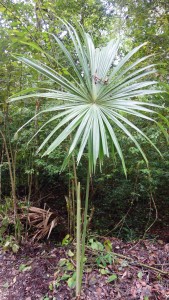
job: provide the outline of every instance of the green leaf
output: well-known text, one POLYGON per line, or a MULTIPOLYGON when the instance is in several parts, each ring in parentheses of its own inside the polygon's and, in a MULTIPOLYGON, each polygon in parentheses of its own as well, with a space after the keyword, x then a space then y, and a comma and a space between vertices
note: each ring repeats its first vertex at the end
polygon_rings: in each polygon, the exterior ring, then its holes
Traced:
POLYGON ((69 258, 70 257, 73 257, 75 255, 69 248, 68 253, 69 258))
POLYGON ((66 265, 68 261, 69 260, 65 258, 61 258, 58 263, 59 267, 60 265, 61 267, 66 265))
POLYGON ((113 281, 117 280, 117 275, 116 274, 112 274, 112 275, 108 277, 107 282, 109 283, 113 281))
POLYGON ((25 264, 21 264, 19 267, 19 271, 21 272, 30 271, 32 267, 25 264))
POLYGON ((105 275, 110 273, 110 271, 105 269, 101 269, 99 270, 102 275, 105 275))
POLYGON ((9 286, 9 283, 7 281, 4 285, 3 283, 3 288, 7 288, 8 290, 9 286))
POLYGON ((70 274, 64 274, 61 278, 60 280, 64 281, 68 279, 69 277, 70 279, 70 274))
POLYGON ((109 241, 108 239, 104 241, 104 246, 106 251, 108 252, 112 251, 112 245, 110 241, 110 239, 109 241))
POLYGON ((19 249, 19 245, 18 245, 14 243, 13 245, 12 243, 12 251, 15 253, 17 253, 19 249))
MULTIPOLYGON (((61 20, 66 29, 73 46, 72 52, 65 46, 64 41, 57 36, 52 35, 63 54, 67 63, 72 69, 72 73, 65 76, 43 63, 30 58, 14 55, 17 59, 38 72, 56 83, 59 88, 53 89, 43 89, 29 91, 25 94, 21 94, 11 99, 10 102, 31 98, 38 97, 38 99, 45 98, 52 99, 56 102, 52 107, 41 112, 25 123, 18 131, 22 129, 32 121, 43 113, 54 113, 53 117, 50 116, 46 122, 42 125, 34 135, 33 138, 43 130, 46 126, 54 124, 40 146, 38 152, 46 147, 43 155, 48 155, 58 147, 63 142, 67 143, 68 147, 67 155, 64 160, 63 167, 65 167, 69 162, 71 155, 75 154, 78 165, 83 155, 86 151, 89 162, 90 172, 94 174, 98 160, 101 168, 105 156, 111 156, 115 157, 117 152, 121 162, 125 176, 127 173, 122 146, 120 145, 117 133, 120 128, 122 135, 127 137, 136 147, 141 154, 148 166, 148 161, 146 156, 138 141, 133 133, 129 131, 129 127, 147 140, 146 141, 160 154, 160 152, 150 139, 133 123, 133 119, 140 118, 153 121, 153 118, 147 114, 157 113, 154 109, 163 107, 145 100, 147 96, 162 92, 154 88, 156 81, 144 79, 155 73, 154 64, 145 65, 146 60, 150 57, 149 55, 138 59, 134 62, 133 57, 145 43, 134 48, 113 67, 118 53, 119 44, 119 40, 110 40, 105 46, 99 47, 95 47, 92 37, 84 31, 83 27, 79 25, 79 32, 68 22, 61 20), (144 101, 140 102, 140 97, 144 97, 144 101), (130 122, 129 116, 133 117, 130 122), (140 63, 144 63, 143 67, 140 63), (56 126, 57 119, 59 121, 56 126)), ((28 44, 40 51, 39 46, 33 43, 28 44)), ((159 126, 167 139, 167 135, 162 125, 159 126)), ((95 243, 92 247, 99 248, 95 243)), ((62 65, 62 69, 66 68, 62 65)))
POLYGON ((65 246, 71 243, 72 239, 72 238, 68 233, 62 241, 62 246, 65 246))
POLYGON ((72 264, 74 263, 68 262, 67 265, 67 270, 74 270, 75 268, 76 267, 72 264))
POLYGON ((140 280, 141 278, 142 280, 143 274, 140 270, 137 275, 137 276, 140 280))
POLYGON ((97 241, 95 241, 92 239, 89 240, 90 245, 93 250, 101 250, 101 252, 104 248, 104 246, 102 245, 103 244, 97 241))
POLYGON ((69 278, 67 282, 69 287, 72 289, 73 288, 76 286, 76 273, 74 273, 72 277, 69 278))
POLYGON ((49 290, 52 291, 53 291, 53 283, 50 283, 49 286, 49 290))

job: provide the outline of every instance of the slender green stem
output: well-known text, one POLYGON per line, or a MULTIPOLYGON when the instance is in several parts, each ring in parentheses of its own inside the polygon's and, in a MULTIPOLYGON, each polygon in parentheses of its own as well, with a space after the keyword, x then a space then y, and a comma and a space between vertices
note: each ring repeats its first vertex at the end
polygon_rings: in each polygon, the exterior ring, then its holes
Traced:
POLYGON ((90 178, 90 173, 89 168, 87 174, 86 191, 85 203, 84 220, 83 226, 82 243, 82 250, 81 257, 80 274, 80 291, 81 289, 82 282, 83 270, 84 265, 85 249, 85 245, 87 229, 87 218, 88 206, 89 194, 90 178))
POLYGON ((74 178, 74 182, 72 182, 72 209, 73 217, 72 224, 74 236, 75 238, 75 196, 74 198, 75 194, 74 192, 76 191, 76 200, 77 198, 77 191, 78 181, 76 168, 76 164, 74 154, 72 156, 73 166, 74 178))
POLYGON ((81 287, 80 277, 81 271, 81 236, 81 205, 80 188, 80 182, 78 182, 77 189, 77 220, 76 237, 77 241, 76 242, 76 296, 77 298, 80 297, 81 287))
POLYGON ((73 217, 72 230, 73 235, 75 238, 76 232, 76 219, 75 215, 76 217, 75 208, 75 185, 73 180, 72 183, 72 215, 73 213, 72 219, 73 217))
POLYGON ((72 156, 73 164, 73 169, 75 182, 76 192, 77 190, 78 181, 77 177, 76 164, 75 159, 73 154, 72 156))

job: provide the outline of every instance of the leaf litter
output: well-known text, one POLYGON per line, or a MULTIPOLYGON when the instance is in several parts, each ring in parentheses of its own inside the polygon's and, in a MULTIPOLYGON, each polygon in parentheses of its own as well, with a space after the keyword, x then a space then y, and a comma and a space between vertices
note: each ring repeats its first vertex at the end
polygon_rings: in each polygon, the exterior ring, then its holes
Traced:
MULTIPOLYGON (((109 261, 106 266, 95 264, 98 259, 98 254, 91 248, 86 249, 87 260, 83 280, 82 293, 81 300, 102 300, 106 299, 125 300, 169 300, 169 245, 161 241, 142 240, 138 242, 130 242, 126 243, 116 238, 108 238, 112 246, 112 250, 114 254, 114 259, 109 261)), ((74 257, 68 255, 74 252, 73 246, 57 247, 49 243, 47 244, 26 242, 22 245, 16 254, 6 251, 0 250, 0 300, 47 300, 51 299, 56 300, 71 300, 75 299, 75 290, 69 287, 73 282, 74 278, 69 275, 75 266, 74 257), (62 266, 69 260, 66 266, 68 270, 64 273, 62 266), (69 286, 67 280, 72 283, 69 286)), ((100 241, 104 244, 104 238, 100 241)))

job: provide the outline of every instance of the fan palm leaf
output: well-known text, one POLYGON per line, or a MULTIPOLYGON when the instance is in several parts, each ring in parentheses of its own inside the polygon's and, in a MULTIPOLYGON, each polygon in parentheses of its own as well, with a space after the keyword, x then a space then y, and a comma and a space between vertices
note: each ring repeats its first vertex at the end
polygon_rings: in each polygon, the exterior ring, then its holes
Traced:
MULTIPOLYGON (((47 89, 36 93, 18 96, 9 101, 13 101, 35 97, 55 99, 56 104, 38 114, 52 112, 55 114, 40 128, 36 134, 51 122, 59 119, 59 122, 47 136, 37 151, 39 151, 51 141, 43 155, 48 155, 60 145, 65 140, 71 135, 72 139, 68 139, 69 147, 66 162, 74 151, 77 150, 77 163, 79 163, 84 152, 88 151, 88 156, 90 168, 90 172, 94 172, 98 159, 101 165, 105 156, 109 156, 115 148, 121 160, 125 174, 126 170, 125 162, 121 146, 118 140, 116 129, 119 128, 122 134, 126 135, 135 145, 147 163, 147 159, 143 150, 136 139, 133 134, 133 130, 141 135, 159 152, 159 151, 147 136, 134 124, 129 119, 130 115, 151 121, 153 121, 152 117, 146 114, 156 114, 155 108, 160 106, 139 100, 141 96, 150 95, 161 92, 152 87, 156 84, 156 81, 146 80, 145 77, 154 73, 154 64, 139 68, 139 65, 147 60, 150 56, 143 57, 129 64, 131 58, 145 43, 131 50, 115 67, 115 61, 117 58, 119 46, 119 40, 111 40, 105 47, 95 48, 93 41, 90 35, 81 27, 78 33, 73 26, 68 23, 64 22, 66 29, 75 48, 75 55, 73 56, 58 37, 53 35, 56 42, 62 51, 68 64, 72 70, 70 76, 66 78, 56 71, 42 63, 22 56, 16 56, 18 60, 42 74, 58 84, 58 90, 47 89)), ((20 128, 21 129, 29 123, 34 117, 20 128)))

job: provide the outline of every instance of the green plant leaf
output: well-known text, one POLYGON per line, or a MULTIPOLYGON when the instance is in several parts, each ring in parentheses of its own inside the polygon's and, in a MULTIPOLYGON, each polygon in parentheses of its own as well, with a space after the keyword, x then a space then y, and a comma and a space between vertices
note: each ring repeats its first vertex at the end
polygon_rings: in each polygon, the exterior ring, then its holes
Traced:
POLYGON ((18 245, 14 243, 13 245, 12 243, 12 251, 15 253, 17 253, 19 249, 19 245, 18 245))
POLYGON ((49 286, 49 290, 52 291, 53 291, 53 283, 50 283, 49 286))
POLYGON ((67 282, 69 287, 72 289, 73 288, 76 286, 76 273, 74 273, 72 277, 69 278, 67 282))
POLYGON ((70 274, 64 274, 61 278, 60 280, 64 281, 70 278, 70 274))
POLYGON ((75 255, 69 248, 68 253, 69 258, 70 257, 73 257, 75 255))
POLYGON ((99 270, 102 275, 106 275, 110 273, 110 271, 105 269, 101 269, 99 270))
MULTIPOLYGON (((43 89, 43 91, 25 94, 17 96, 10 100, 11 102, 34 97, 43 98, 55 99, 56 104, 53 108, 53 112, 55 116, 51 118, 35 133, 34 137, 46 126, 57 119, 61 119, 58 125, 54 127, 39 147, 39 151, 48 144, 48 148, 45 150, 44 155, 48 155, 58 147, 63 142, 69 139, 69 150, 64 162, 64 166, 67 164, 72 153, 77 153, 77 163, 79 163, 84 152, 87 151, 89 160, 90 172, 95 172, 97 160, 102 166, 104 156, 115 155, 115 150, 121 160, 125 175, 127 172, 123 152, 116 133, 116 128, 120 128, 122 134, 127 136, 135 145, 138 150, 142 155, 148 165, 148 162, 145 154, 133 133, 128 130, 129 126, 143 137, 159 152, 155 145, 150 140, 133 122, 129 121, 127 115, 131 115, 152 121, 153 119, 147 116, 148 112, 153 113, 155 108, 159 106, 149 102, 134 101, 138 97, 162 92, 153 88, 157 81, 144 80, 144 77, 155 73, 154 64, 138 67, 143 62, 147 60, 150 55, 140 58, 129 64, 131 58, 145 43, 133 49, 112 69, 112 65, 118 52, 119 44, 119 40, 110 40, 104 47, 96 48, 90 35, 80 26, 79 34, 74 27, 67 22, 62 21, 66 28, 74 47, 78 62, 78 66, 71 53, 57 36, 53 36, 68 62, 74 70, 70 75, 71 81, 46 65, 42 63, 29 58, 16 55, 17 59, 60 85, 61 89, 55 90, 43 89), (145 107, 150 105, 151 109, 145 107), (71 141, 68 137, 72 135, 71 141)), ((45 111, 41 113, 47 113, 52 112, 52 108, 45 111)), ((34 117, 20 128, 22 128, 35 118, 34 117)), ((92 246, 97 248, 96 243, 92 246)), ((30 46, 36 46, 31 43, 30 46)))
POLYGON ((108 277, 107 282, 109 283, 113 281, 117 280, 117 275, 116 274, 112 274, 112 275, 108 277))
POLYGON ((137 275, 137 276, 140 280, 141 278, 142 280, 143 274, 140 270, 137 275))
POLYGON ((68 263, 68 259, 64 258, 61 258, 58 263, 58 265, 62 267, 63 266, 64 266, 68 263))
POLYGON ((19 271, 21 272, 30 271, 32 267, 25 264, 21 264, 19 267, 19 271))
POLYGON ((9 287, 9 283, 7 281, 4 285, 3 283, 3 288, 4 288, 8 289, 9 287))
POLYGON ((104 241, 104 246, 106 251, 108 252, 112 251, 112 245, 110 241, 110 239, 109 241, 108 239, 104 241))
POLYGON ((68 233, 62 241, 62 246, 65 246, 71 243, 72 239, 72 238, 68 233))

